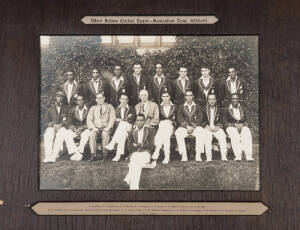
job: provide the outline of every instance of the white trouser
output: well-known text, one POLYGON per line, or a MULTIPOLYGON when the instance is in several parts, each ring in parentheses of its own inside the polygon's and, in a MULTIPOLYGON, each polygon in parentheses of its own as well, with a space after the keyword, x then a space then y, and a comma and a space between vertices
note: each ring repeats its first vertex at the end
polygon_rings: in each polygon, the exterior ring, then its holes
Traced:
POLYGON ((132 129, 132 125, 129 123, 124 121, 120 121, 117 128, 109 145, 113 145, 118 144, 117 147, 116 155, 122 155, 124 154, 125 146, 126 141, 128 136, 128 132, 132 129))
POLYGON ((211 131, 205 128, 204 127, 205 139, 207 139, 207 143, 205 146, 205 150, 207 158, 211 160, 212 156, 212 142, 213 136, 218 140, 220 147, 221 156, 222 160, 226 160, 227 146, 226 139, 226 135, 222 128, 218 130, 219 131, 213 132, 211 131))
POLYGON ((163 145, 164 149, 164 152, 165 156, 169 157, 170 153, 170 140, 171 136, 173 133, 174 128, 172 124, 169 120, 164 120, 159 122, 159 128, 157 132, 154 140, 156 148, 154 154, 157 154, 157 158, 158 157, 160 149, 161 149, 163 145))
POLYGON ((231 143, 234 154, 236 158, 236 160, 241 160, 242 156, 242 151, 244 151, 246 156, 246 159, 249 160, 253 159, 252 156, 252 137, 251 132, 249 128, 245 126, 244 125, 241 129, 240 134, 236 127, 228 127, 226 130, 231 140, 231 143))
POLYGON ((196 138, 196 154, 199 155, 204 152, 204 143, 206 142, 205 139, 204 132, 202 127, 196 127, 191 134, 188 134, 187 129, 182 127, 179 127, 175 132, 176 138, 178 145, 179 152, 182 156, 186 157, 187 156, 187 152, 185 142, 185 138, 189 135, 195 136, 196 138))
POLYGON ((74 138, 77 136, 75 132, 74 132, 70 129, 61 128, 57 133, 56 136, 52 153, 53 160, 57 158, 62 147, 64 142, 66 142, 68 153, 71 154, 78 152, 82 153, 84 152, 84 148, 88 141, 89 140, 90 132, 88 129, 84 130, 80 135, 81 137, 79 147, 77 147, 74 141, 74 138))
POLYGON ((55 136, 55 132, 53 127, 48 127, 45 132, 44 137, 44 143, 45 155, 45 159, 49 159, 49 158, 51 155, 53 147, 53 144, 55 136))
POLYGON ((124 180, 129 183, 130 189, 131 190, 137 190, 139 189, 139 185, 142 169, 146 164, 150 162, 150 159, 151 157, 149 152, 145 151, 146 152, 135 152, 131 155, 130 159, 130 163, 128 164, 129 168, 128 174, 126 176, 124 180))

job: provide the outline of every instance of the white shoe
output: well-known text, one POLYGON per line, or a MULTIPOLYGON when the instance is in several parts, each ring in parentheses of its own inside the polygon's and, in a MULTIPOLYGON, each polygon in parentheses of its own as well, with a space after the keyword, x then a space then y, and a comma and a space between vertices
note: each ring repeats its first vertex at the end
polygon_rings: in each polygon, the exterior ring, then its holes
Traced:
POLYGON ((152 159, 157 160, 159 156, 159 152, 154 152, 153 156, 152 154, 152 159))
POLYGON ((169 157, 165 157, 162 163, 164 164, 168 164, 169 160, 169 157))
POLYGON ((205 161, 207 162, 211 162, 213 160, 211 159, 210 158, 205 161))
POLYGON ((70 159, 74 161, 80 161, 82 159, 83 155, 79 152, 75 152, 71 157, 70 159))
POLYGON ((248 158, 247 161, 254 161, 254 158, 252 157, 250 158, 248 158))
POLYGON ((199 162, 202 162, 201 155, 202 154, 196 154, 195 160, 199 162))
POLYGON ((241 161, 241 159, 239 158, 235 158, 234 161, 241 161))
POLYGON ((181 161, 183 162, 186 162, 187 160, 187 156, 182 154, 181 153, 182 157, 181 161))
POLYGON ((130 184, 130 180, 128 176, 126 176, 123 181, 127 183, 129 185, 130 184))
POLYGON ((154 169, 156 166, 156 161, 152 161, 151 163, 147 163, 143 168, 145 168, 154 169))
POLYGON ((228 161, 227 158, 222 158, 221 162, 222 161, 228 161))
POLYGON ((120 155, 116 155, 112 160, 112 161, 116 162, 120 160, 120 155))
POLYGON ((112 143, 109 144, 104 147, 105 148, 111 151, 114 150, 114 146, 116 146, 112 143))

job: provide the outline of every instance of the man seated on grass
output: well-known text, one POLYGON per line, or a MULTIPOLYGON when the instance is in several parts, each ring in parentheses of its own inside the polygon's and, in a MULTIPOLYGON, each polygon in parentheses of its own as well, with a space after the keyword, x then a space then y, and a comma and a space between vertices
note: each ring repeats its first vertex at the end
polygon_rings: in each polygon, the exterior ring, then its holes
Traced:
POLYGON ((91 132, 89 141, 91 153, 90 161, 94 161, 99 159, 104 160, 107 156, 107 150, 103 148, 109 143, 110 139, 111 132, 114 125, 116 119, 116 115, 114 107, 111 104, 105 103, 105 96, 103 90, 96 95, 96 99, 97 105, 91 107, 87 116, 87 125, 91 132), (99 134, 101 134, 102 143, 102 148, 103 152, 98 158, 97 153, 97 139, 99 134))
POLYGON ((113 161, 119 161, 121 156, 124 155, 125 145, 128 136, 128 132, 132 129, 132 124, 134 123, 135 119, 135 109, 131 106, 128 105, 128 94, 127 94, 125 89, 123 89, 122 92, 120 99, 120 105, 117 107, 116 112, 116 125, 117 127, 111 141, 108 145, 104 147, 109 150, 113 150, 115 145, 116 144, 117 144, 117 148, 116 155, 112 160, 113 161))
POLYGON ((206 107, 207 108, 203 110, 203 116, 204 120, 203 127, 204 125, 205 138, 207 138, 208 139, 205 151, 207 159, 209 162, 212 158, 212 140, 214 136, 219 142, 220 146, 221 157, 222 161, 227 161, 227 148, 226 137, 225 133, 223 129, 222 118, 222 114, 223 114, 221 109, 217 104, 216 95, 211 92, 208 96, 208 103, 206 107))
POLYGON ((252 150, 252 137, 250 129, 248 127, 247 120, 244 108, 240 105, 239 100, 239 94, 232 94, 231 103, 224 113, 224 118, 223 118, 226 130, 231 140, 231 143, 235 158, 236 161, 241 161, 242 157, 242 153, 244 150, 247 161, 253 161, 252 150))
POLYGON ((194 98, 192 90, 188 89, 185 93, 185 103, 178 107, 177 116, 177 121, 180 126, 175 132, 176 138, 178 145, 179 153, 182 157, 181 161, 187 161, 187 153, 185 141, 185 138, 191 135, 196 137, 196 154, 195 161, 201 161, 201 155, 204 151, 204 144, 205 140, 204 131, 202 127, 203 119, 203 115, 200 106, 196 104, 193 100, 194 98))
POLYGON ((124 180, 130 187, 130 190, 139 190, 139 185, 141 174, 142 168, 146 166, 150 162, 151 158, 151 154, 154 150, 155 146, 154 145, 154 134, 153 130, 145 126, 145 116, 142 114, 137 114, 136 119, 136 128, 129 133, 128 140, 128 148, 130 155, 130 163, 128 164, 129 170, 124 180))

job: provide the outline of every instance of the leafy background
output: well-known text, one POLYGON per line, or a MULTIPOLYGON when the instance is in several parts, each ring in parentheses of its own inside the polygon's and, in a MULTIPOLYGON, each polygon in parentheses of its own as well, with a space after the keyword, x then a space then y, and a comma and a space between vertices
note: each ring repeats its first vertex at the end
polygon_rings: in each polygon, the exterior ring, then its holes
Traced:
POLYGON ((249 121, 249 125, 257 139, 259 132, 259 123, 258 114, 259 110, 258 97, 258 36, 177 36, 175 46, 165 51, 147 52, 140 56, 134 48, 126 48, 106 47, 101 45, 100 36, 51 36, 49 47, 41 49, 41 113, 42 117, 41 128, 43 128, 43 115, 53 101, 55 91, 66 79, 65 73, 68 69, 72 69, 75 73, 75 77, 78 82, 83 82, 91 78, 91 72, 93 68, 97 68, 105 78, 111 78, 114 64, 121 64, 123 71, 123 76, 128 77, 133 73, 133 63, 140 62, 143 68, 143 74, 150 78, 154 75, 155 65, 158 61, 163 64, 165 75, 172 79, 177 78, 179 67, 187 67, 189 78, 194 79, 201 77, 201 66, 207 66, 211 71, 211 75, 218 80, 226 80, 228 67, 235 67, 238 72, 238 76, 245 82, 246 94, 246 103, 249 121))

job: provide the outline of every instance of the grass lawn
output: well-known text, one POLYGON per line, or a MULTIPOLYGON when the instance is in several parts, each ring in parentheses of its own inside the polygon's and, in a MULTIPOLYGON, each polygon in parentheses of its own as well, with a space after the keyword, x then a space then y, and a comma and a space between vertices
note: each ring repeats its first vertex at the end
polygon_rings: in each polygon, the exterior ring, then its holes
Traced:
MULTIPOLYGON (((255 190, 259 189, 259 165, 258 144, 253 145, 255 162, 246 162, 244 158, 242 162, 236 162, 232 160, 233 156, 229 154, 229 162, 224 162, 220 161, 218 153, 214 153, 212 162, 198 162, 194 161, 194 154, 191 155, 188 162, 180 162, 178 154, 174 152, 171 156, 171 161, 166 165, 162 164, 160 158, 155 169, 143 169, 141 177, 140 189, 145 190, 255 190)), ((113 162, 109 161, 89 162, 84 160, 79 162, 70 161, 68 156, 64 155, 58 162, 47 164, 41 163, 40 168, 40 189, 54 189, 61 190, 65 189, 82 190, 129 190, 128 185, 123 180, 128 170, 128 161, 113 162)))

